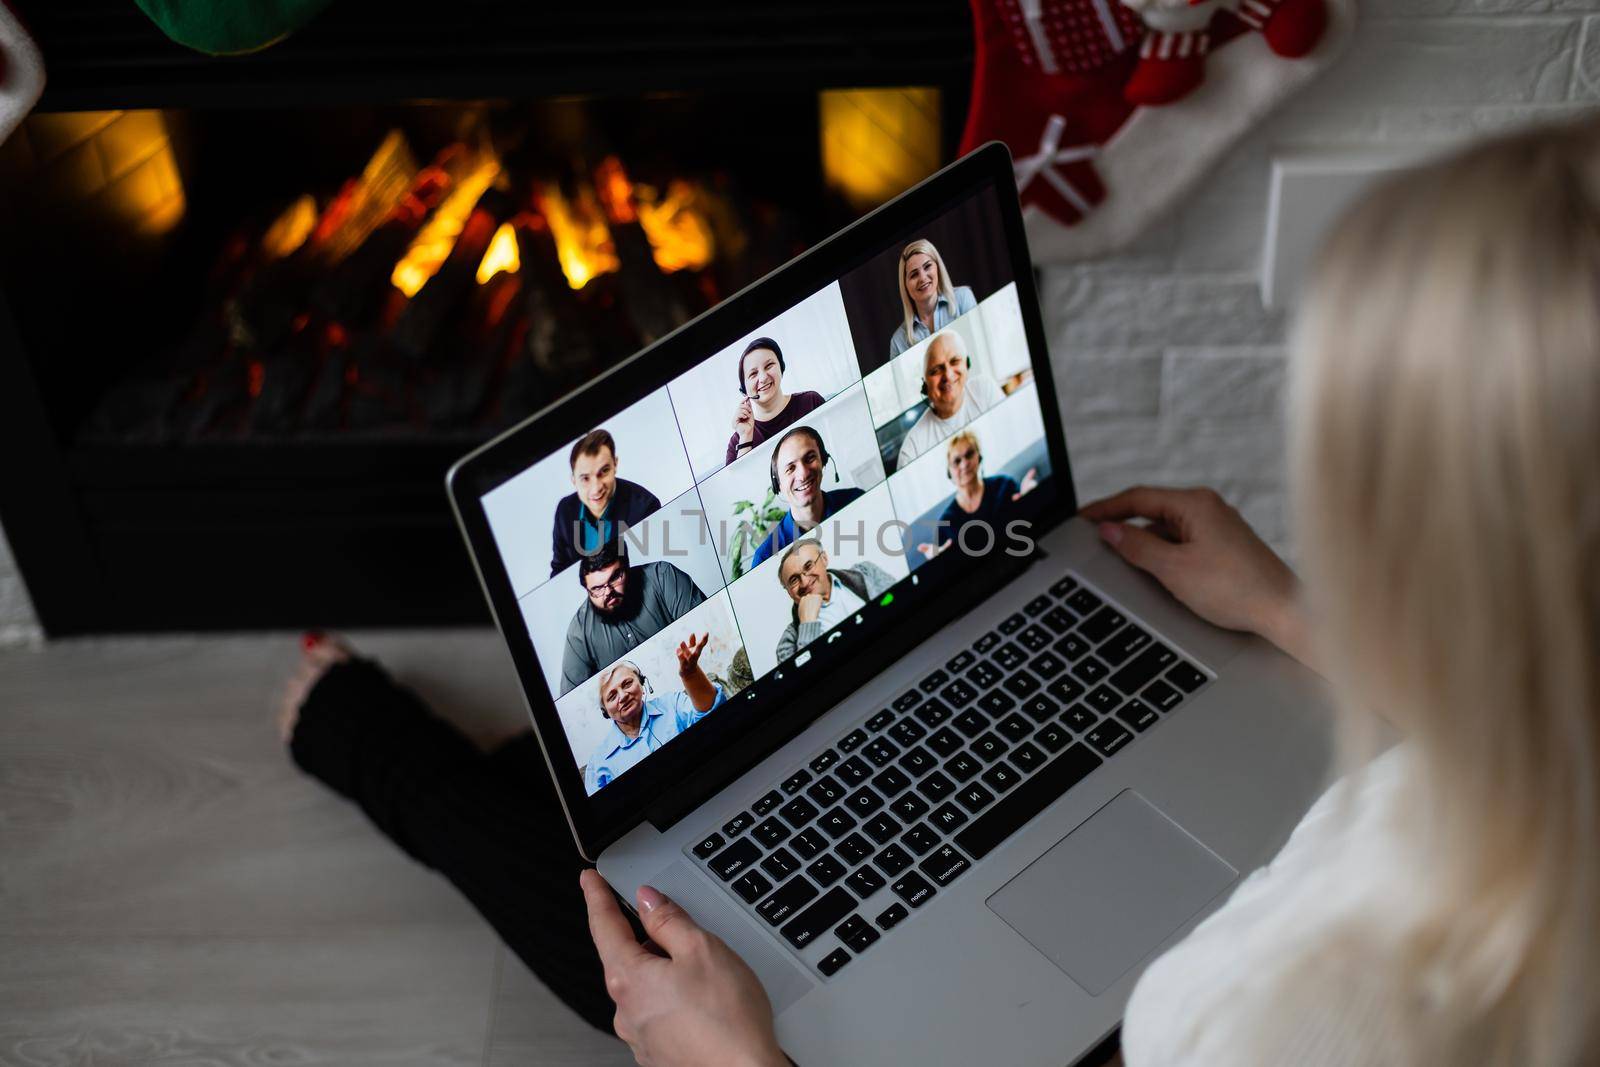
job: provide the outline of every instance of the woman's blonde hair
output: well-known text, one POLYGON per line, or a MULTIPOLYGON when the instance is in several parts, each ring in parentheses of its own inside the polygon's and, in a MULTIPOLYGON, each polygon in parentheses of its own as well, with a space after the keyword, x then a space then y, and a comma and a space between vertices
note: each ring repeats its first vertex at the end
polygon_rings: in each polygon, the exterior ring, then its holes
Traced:
POLYGON ((1345 218, 1324 252, 1297 328, 1291 394, 1293 508, 1318 640, 1347 723, 1375 709, 1393 720, 1413 748, 1415 774, 1401 788, 1403 852, 1415 860, 1416 881, 1396 897, 1408 921, 1377 942, 1385 987, 1407 992, 1407 1027, 1395 1063, 1600 1063, 1600 462, 1600 124, 1587 122, 1509 136, 1390 180, 1345 218))
POLYGON ((915 306, 910 298, 906 282, 907 264, 912 255, 924 254, 930 257, 936 266, 938 278, 938 291, 949 303, 952 315, 956 312, 957 304, 953 286, 943 260, 933 243, 925 239, 918 239, 909 243, 900 254, 898 268, 898 286, 903 309, 903 326, 906 344, 914 343, 915 306))
POLYGON ((946 444, 946 466, 948 471, 952 459, 959 448, 969 444, 981 458, 982 446, 975 432, 970 429, 962 429, 950 437, 946 444))

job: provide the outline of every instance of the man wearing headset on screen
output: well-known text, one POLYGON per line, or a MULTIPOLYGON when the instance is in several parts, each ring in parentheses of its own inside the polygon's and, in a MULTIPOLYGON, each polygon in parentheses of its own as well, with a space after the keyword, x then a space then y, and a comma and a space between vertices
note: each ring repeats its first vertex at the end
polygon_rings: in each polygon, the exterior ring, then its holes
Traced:
POLYGON ((600 712, 610 725, 584 767, 586 791, 592 795, 726 701, 722 688, 712 683, 698 662, 710 636, 706 632, 697 637, 691 633, 676 649, 681 688, 665 695, 656 696, 649 681, 637 664, 623 659, 600 673, 598 683, 600 712))
POLYGON ((788 510, 755 550, 751 560, 752 569, 863 494, 863 490, 851 487, 823 491, 824 467, 831 458, 819 433, 809 426, 797 426, 786 432, 778 441, 770 462, 771 487, 788 504, 788 510))
POLYGON ((784 661, 865 606, 893 584, 894 578, 872 562, 863 560, 851 568, 830 568, 830 558, 817 538, 805 538, 792 545, 780 558, 777 576, 792 600, 791 620, 777 643, 776 654, 779 661, 784 661))
POLYGON ((911 461, 1004 400, 1004 393, 992 379, 984 375, 970 375, 971 359, 964 340, 958 331, 951 329, 935 334, 930 340, 924 354, 922 392, 929 406, 904 436, 895 469, 903 469, 911 461))

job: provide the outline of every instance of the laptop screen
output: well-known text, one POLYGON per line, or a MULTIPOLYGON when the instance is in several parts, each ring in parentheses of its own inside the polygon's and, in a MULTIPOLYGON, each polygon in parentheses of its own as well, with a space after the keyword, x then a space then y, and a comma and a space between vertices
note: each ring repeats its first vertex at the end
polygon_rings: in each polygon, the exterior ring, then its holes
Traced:
POLYGON ((566 742, 566 756, 589 797, 614 791, 718 721, 793 699, 839 659, 867 656, 919 595, 1000 552, 1024 557, 1033 550, 1030 518, 1054 488, 1038 371, 1045 354, 1031 348, 999 194, 986 184, 857 254, 827 283, 813 286, 730 342, 699 354, 649 391, 609 410, 586 391, 585 428, 499 482, 478 499, 517 608, 501 627, 523 626, 566 742))

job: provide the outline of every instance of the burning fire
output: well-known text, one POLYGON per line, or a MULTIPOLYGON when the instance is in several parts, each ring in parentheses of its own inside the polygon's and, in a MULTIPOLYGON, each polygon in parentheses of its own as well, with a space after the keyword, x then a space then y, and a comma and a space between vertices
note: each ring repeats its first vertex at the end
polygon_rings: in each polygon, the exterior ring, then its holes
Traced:
POLYGON ((555 185, 545 184, 538 188, 538 206, 550 225, 556 245, 561 268, 571 289, 581 289, 595 276, 616 271, 621 267, 606 223, 592 195, 582 190, 570 204, 555 185))
POLYGON ((418 165, 402 133, 397 129, 389 131, 358 177, 348 181, 324 212, 310 238, 331 259, 337 261, 354 251, 392 211, 409 190, 418 172, 418 165))
POLYGON ((520 260, 514 227, 509 221, 500 225, 490 242, 476 272, 476 279, 479 285, 485 284, 498 272, 515 273, 520 269, 520 260))
POLYGON ((403 257, 396 265, 391 275, 391 282, 408 297, 414 296, 438 270, 448 257, 477 202, 502 173, 500 162, 491 152, 485 152, 469 172, 448 195, 417 234, 403 257))
POLYGON ((294 201, 271 225, 262 237, 262 250, 269 259, 285 258, 301 247, 309 236, 316 224, 318 215, 315 198, 306 193, 294 201))
POLYGON ((651 246, 653 259, 664 274, 683 269, 699 270, 709 264, 715 248, 710 227, 704 214, 695 205, 695 187, 687 181, 675 180, 669 183, 666 200, 660 200, 657 190, 649 185, 631 183, 619 159, 609 155, 596 169, 595 176, 597 191, 611 221, 616 224, 639 222, 651 246))

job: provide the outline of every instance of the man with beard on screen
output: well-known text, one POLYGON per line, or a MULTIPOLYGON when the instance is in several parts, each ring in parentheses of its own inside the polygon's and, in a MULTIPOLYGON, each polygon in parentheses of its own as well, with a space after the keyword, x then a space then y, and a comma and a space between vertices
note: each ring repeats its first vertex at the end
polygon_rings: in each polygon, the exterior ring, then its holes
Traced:
POLYGON ((569 623, 562 665, 561 694, 565 694, 595 674, 603 665, 612 663, 705 600, 705 596, 690 576, 667 561, 659 561, 630 566, 624 545, 604 545, 594 554, 581 558, 577 574, 587 598, 569 623))

